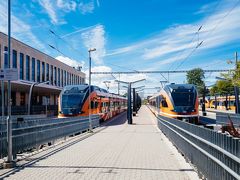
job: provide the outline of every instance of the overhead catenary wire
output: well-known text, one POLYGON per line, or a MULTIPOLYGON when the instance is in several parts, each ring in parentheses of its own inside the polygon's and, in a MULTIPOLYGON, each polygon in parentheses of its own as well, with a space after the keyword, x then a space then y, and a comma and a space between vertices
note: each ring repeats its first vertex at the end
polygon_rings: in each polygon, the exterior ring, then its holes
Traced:
MULTIPOLYGON (((240 0, 238 0, 237 3, 235 3, 233 7, 219 20, 212 30, 210 30, 206 36, 206 37, 212 34, 217 28, 225 19, 238 5, 240 2, 240 0)), ((187 56, 180 64, 175 70, 177 70, 180 66, 181 68, 182 64, 188 60, 190 56, 192 56, 193 53, 201 46, 202 46, 203 42, 207 41, 205 40, 207 39, 203 40, 190 52, 187 56)))
MULTIPOLYGON (((204 25, 208 20, 210 16, 208 16, 204 23, 201 24, 203 25, 200 25, 197 31, 197 32, 194 33, 194 35, 191 40, 189 44, 191 45, 192 44, 194 39, 196 36, 197 34, 198 38, 198 45, 196 46, 201 46, 203 42, 202 41, 200 45, 199 42, 199 33, 203 27, 204 25)), ((222 3, 222 0, 219 0, 217 4, 212 12, 215 12, 218 7, 219 7, 221 1, 222 3)), ((188 54, 187 58, 189 58, 191 55, 196 49, 196 47, 192 47, 195 48, 190 52, 190 56, 188 54)), ((182 56, 182 54, 187 50, 183 50, 182 52, 177 55, 178 57, 182 56)), ((169 69, 169 71, 174 64, 174 62, 173 62, 169 69)), ((181 64, 180 66, 184 63, 179 63, 181 64)), ((176 67, 175 71, 177 69, 176 67)))
POLYGON ((63 38, 53 31, 54 30, 49 29, 49 32, 59 39, 61 40, 73 50, 78 53, 80 54, 78 55, 80 55, 85 59, 87 60, 89 58, 82 53, 82 52, 75 48, 63 38))

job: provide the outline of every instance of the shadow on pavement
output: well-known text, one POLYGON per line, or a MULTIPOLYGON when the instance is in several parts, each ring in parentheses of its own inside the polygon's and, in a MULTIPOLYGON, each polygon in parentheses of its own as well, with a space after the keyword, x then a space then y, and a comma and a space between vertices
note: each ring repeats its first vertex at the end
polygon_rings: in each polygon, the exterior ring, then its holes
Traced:
POLYGON ((179 171, 195 171, 192 169, 175 169, 159 168, 147 168, 131 167, 119 167, 103 166, 32 166, 29 168, 55 168, 72 169, 70 168, 75 169, 79 169, 80 172, 80 169, 102 169, 119 170, 135 170, 152 171, 168 171, 172 172, 179 171))
POLYGON ((115 126, 125 124, 127 120, 127 113, 125 112, 121 114, 120 114, 117 116, 103 123, 102 126, 107 126, 105 127, 110 126, 115 126))

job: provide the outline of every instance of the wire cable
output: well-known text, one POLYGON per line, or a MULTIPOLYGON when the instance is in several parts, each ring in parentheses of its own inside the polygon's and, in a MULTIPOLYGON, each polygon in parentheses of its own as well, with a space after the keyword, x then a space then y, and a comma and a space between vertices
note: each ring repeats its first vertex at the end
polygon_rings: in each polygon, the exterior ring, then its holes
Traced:
POLYGON ((75 48, 64 39, 53 31, 54 30, 49 29, 49 32, 55 36, 59 39, 61 40, 68 45, 71 49, 80 54, 83 58, 87 60, 89 58, 85 56, 82 52, 75 48))
MULTIPOLYGON (((236 4, 223 16, 224 17, 220 19, 211 31, 208 32, 207 36, 211 35, 217 28, 225 19, 238 5, 240 1, 240 0, 238 0, 236 4)), ((202 40, 187 56, 179 65, 175 70, 176 70, 180 67, 181 67, 183 63, 187 61, 192 55, 206 40, 202 40)))

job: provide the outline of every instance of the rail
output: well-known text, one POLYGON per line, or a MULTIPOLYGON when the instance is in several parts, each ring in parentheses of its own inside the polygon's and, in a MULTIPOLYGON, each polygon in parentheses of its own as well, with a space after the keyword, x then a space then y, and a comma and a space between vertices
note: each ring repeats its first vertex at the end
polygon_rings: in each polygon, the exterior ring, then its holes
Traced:
POLYGON ((174 144, 179 150, 190 162, 196 166, 201 175, 208 179, 215 180, 219 180, 223 179, 225 180, 240 179, 240 139, 210 130, 202 127, 162 116, 158 116, 158 126, 162 131, 174 144))
MULTIPOLYGON (((57 118, 29 119, 21 121, 15 120, 12 121, 13 133, 13 155, 16 159, 16 154, 32 148, 37 147, 41 145, 55 140, 61 138, 88 130, 89 126, 89 121, 88 116, 84 117, 80 117, 62 118, 57 118)), ((5 121, 0 121, 0 158, 7 156, 7 133, 6 131, 7 127, 5 121)), ((99 116, 95 115, 96 116, 92 116, 92 127, 99 127, 99 116)))

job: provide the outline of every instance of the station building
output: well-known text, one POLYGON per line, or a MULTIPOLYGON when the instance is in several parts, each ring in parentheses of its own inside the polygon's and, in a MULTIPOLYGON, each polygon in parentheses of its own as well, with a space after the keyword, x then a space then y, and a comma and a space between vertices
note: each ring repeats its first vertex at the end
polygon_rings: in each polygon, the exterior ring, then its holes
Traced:
MULTIPOLYGON (((75 68, 68 65, 48 55, 13 38, 11 38, 11 60, 10 64, 11 68, 18 68, 19 80, 15 81, 11 81, 11 92, 12 108, 12 112, 17 111, 15 114, 22 113, 26 112, 29 95, 30 88, 33 83, 35 84, 32 93, 31 102, 31 108, 37 108, 34 112, 42 106, 47 104, 51 107, 57 108, 58 98, 59 94, 63 87, 67 85, 80 84, 85 84, 85 75, 80 68, 75 68), (46 84, 42 82, 50 81, 46 84)), ((8 46, 8 38, 6 34, 0 32, 0 69, 8 68, 8 52, 7 54, 8 46)), ((7 82, 5 82, 4 89, 4 95, 1 94, 0 103, 1 107, 1 99, 4 98, 5 106, 7 105, 7 82)))

